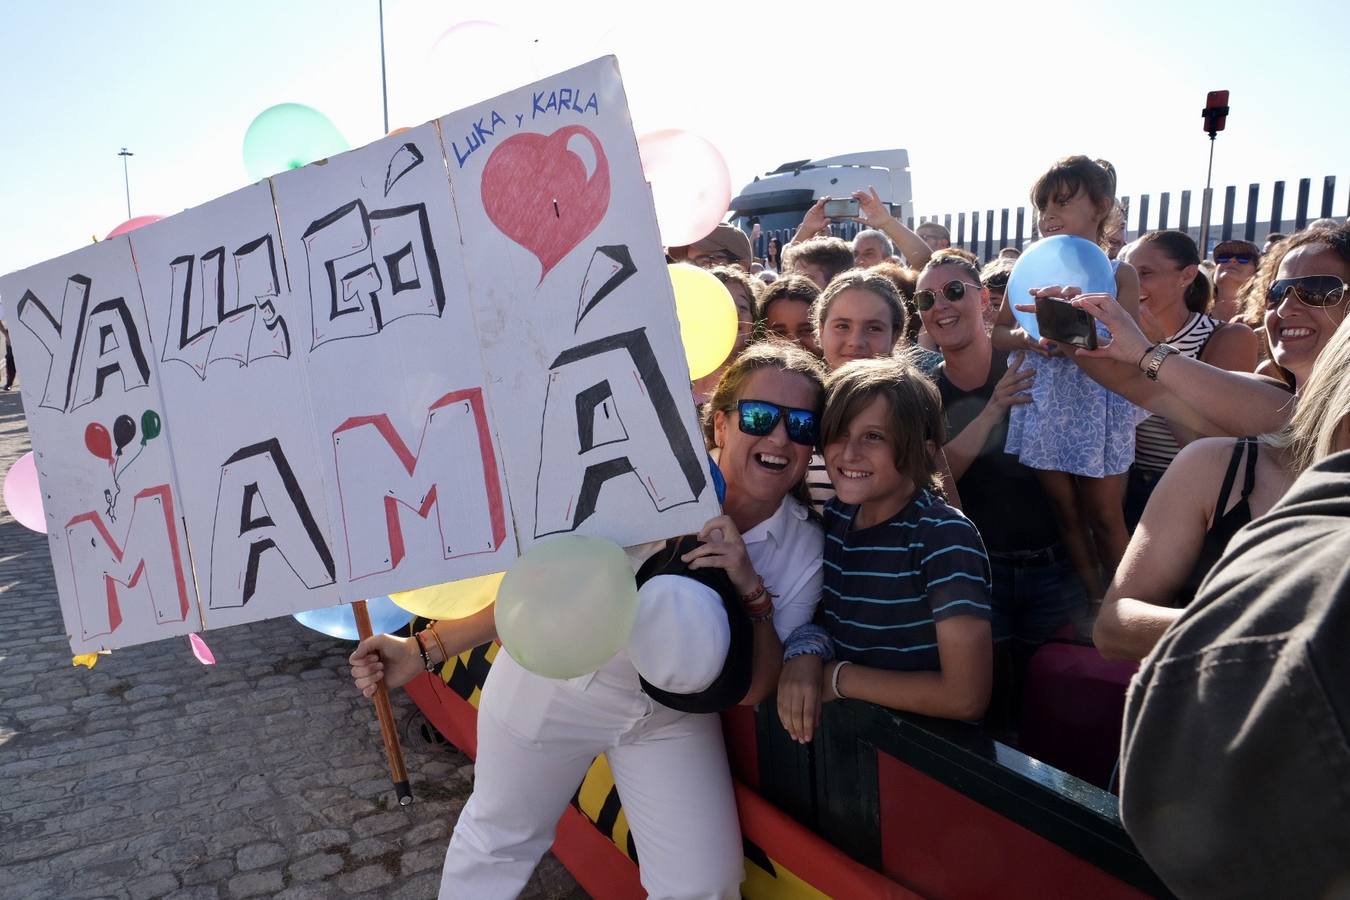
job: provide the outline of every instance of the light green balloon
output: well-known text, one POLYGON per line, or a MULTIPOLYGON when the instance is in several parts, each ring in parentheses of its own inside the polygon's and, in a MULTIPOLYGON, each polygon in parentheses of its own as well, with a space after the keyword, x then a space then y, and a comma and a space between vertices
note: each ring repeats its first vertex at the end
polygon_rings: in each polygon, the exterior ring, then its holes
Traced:
POLYGON ((526 551, 506 573, 496 601, 495 618, 498 635, 507 652, 524 668, 548 678, 565 679, 595 671, 627 643, 637 616, 637 592, 634 574, 624 551, 612 542, 590 537, 567 535, 543 540, 526 551))
POLYGON ((247 128, 243 144, 243 160, 250 178, 257 180, 331 156, 349 149, 349 144, 333 123, 321 112, 303 104, 283 103, 268 108, 258 115, 247 128))

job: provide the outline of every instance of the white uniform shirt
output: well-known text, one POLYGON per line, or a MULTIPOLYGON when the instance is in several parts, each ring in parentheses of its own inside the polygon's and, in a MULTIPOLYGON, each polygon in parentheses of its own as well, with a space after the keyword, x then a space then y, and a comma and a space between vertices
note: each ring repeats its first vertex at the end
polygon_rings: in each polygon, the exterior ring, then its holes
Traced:
POLYGON ((789 495, 772 516, 750 529, 742 536, 756 572, 764 578, 766 587, 774 597, 774 624, 780 640, 784 640, 799 626, 811 620, 819 601, 823 582, 823 531, 819 523, 810 519, 807 508, 789 495))

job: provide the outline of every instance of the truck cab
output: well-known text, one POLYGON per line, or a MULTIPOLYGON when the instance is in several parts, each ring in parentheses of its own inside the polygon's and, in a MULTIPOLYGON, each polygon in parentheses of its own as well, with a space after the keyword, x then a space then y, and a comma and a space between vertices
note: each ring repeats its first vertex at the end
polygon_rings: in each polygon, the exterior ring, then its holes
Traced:
MULTIPOLYGON (((767 240, 777 236, 782 244, 790 240, 810 206, 821 197, 848 198, 853 192, 874 187, 895 216, 903 221, 914 214, 908 152, 902 148, 854 153, 820 159, 790 161, 755 179, 743 188, 731 203, 729 220, 749 233, 753 224, 760 224, 761 235, 754 248, 755 257, 764 257, 767 240)), ((856 223, 837 223, 834 231, 842 237, 851 238, 862 226, 856 223)))

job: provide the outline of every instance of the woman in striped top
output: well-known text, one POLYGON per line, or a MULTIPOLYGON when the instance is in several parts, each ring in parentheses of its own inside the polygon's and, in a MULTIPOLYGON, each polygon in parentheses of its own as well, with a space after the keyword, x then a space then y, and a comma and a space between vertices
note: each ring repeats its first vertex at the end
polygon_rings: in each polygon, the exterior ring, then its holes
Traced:
POLYGON ((794 740, 811 741, 823 702, 850 697, 925 715, 966 720, 980 719, 988 705, 992 684, 992 649, 989 563, 975 525, 938 497, 937 453, 945 438, 940 399, 935 385, 910 364, 896 358, 849 362, 829 377, 821 440, 837 496, 826 504, 824 584, 817 623, 798 627, 786 642, 778 696, 779 717, 794 740))
MULTIPOLYGON (((1167 230, 1148 233, 1125 250, 1122 256, 1138 272, 1140 287, 1140 326, 1152 343, 1167 343, 1183 355, 1223 369, 1250 372, 1256 368, 1258 354, 1256 335, 1246 324, 1224 324, 1206 314, 1211 302, 1210 282, 1199 271, 1200 257, 1194 241, 1183 231, 1167 230)), ((1130 471, 1125 504, 1127 526, 1133 531, 1154 488, 1184 443, 1196 436, 1159 415, 1151 415, 1136 428, 1135 459, 1130 471)))

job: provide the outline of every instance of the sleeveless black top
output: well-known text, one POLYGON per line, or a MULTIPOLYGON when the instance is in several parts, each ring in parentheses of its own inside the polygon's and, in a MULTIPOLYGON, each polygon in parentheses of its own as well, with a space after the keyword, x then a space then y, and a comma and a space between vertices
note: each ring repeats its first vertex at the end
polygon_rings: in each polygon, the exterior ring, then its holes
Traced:
POLYGON ((1204 579, 1217 562, 1229 542, 1237 531, 1252 520, 1249 498, 1254 486, 1258 447, 1257 439, 1245 436, 1236 442, 1218 498, 1212 525, 1206 533, 1199 556, 1187 580, 1169 605, 1182 609, 1190 603, 1204 579), (1244 481, 1239 501, 1225 512, 1239 468, 1245 458, 1244 481))

